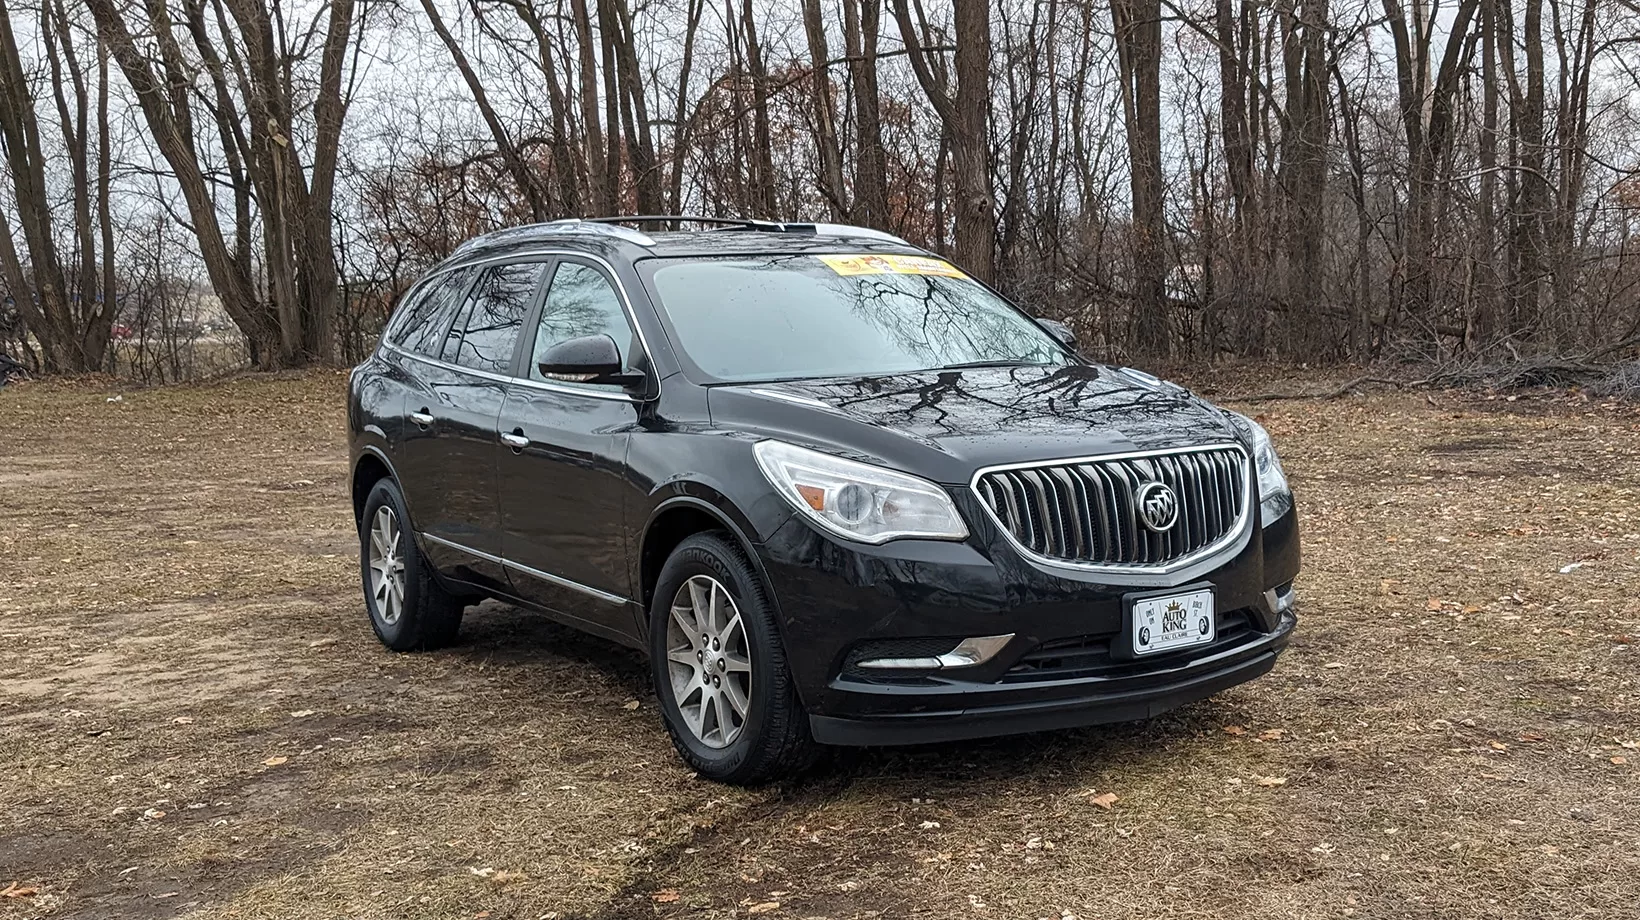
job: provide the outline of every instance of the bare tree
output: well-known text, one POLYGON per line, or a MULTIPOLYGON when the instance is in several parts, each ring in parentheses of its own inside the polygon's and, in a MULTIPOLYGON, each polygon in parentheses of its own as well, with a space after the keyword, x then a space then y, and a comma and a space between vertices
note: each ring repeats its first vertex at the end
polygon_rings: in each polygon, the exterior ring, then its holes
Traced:
POLYGON ((1119 56, 1124 118, 1128 143, 1132 208, 1133 348, 1143 354, 1166 355, 1169 344, 1166 325, 1167 267, 1165 248, 1166 232, 1161 146, 1161 9, 1159 0, 1113 0, 1112 6, 1119 56))
POLYGON ((942 61, 923 38, 930 31, 919 4, 914 13, 906 0, 893 0, 893 10, 915 74, 928 100, 940 118, 951 141, 954 185, 955 254, 970 272, 985 282, 995 278, 996 212, 990 167, 989 131, 992 97, 990 78, 991 39, 990 8, 986 0, 954 0, 956 91, 949 91, 942 61))

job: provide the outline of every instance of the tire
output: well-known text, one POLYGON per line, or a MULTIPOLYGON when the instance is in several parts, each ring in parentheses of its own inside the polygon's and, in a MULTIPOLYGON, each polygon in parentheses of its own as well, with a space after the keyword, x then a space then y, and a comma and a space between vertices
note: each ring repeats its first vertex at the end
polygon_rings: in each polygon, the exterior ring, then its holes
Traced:
POLYGON ((651 670, 664 723, 681 758, 704 777, 727 784, 752 785, 797 773, 812 763, 819 749, 810 735, 808 717, 798 699, 765 587, 739 545, 725 533, 701 533, 685 539, 669 556, 659 575, 649 615, 651 670), (696 590, 706 592, 708 611, 716 598, 721 631, 697 618, 696 590), (673 614, 680 592, 689 609, 673 614), (702 674, 718 678, 720 682, 707 690, 702 674), (734 634, 732 620, 738 611, 741 632, 734 634), (724 593, 710 594, 713 583, 724 593), (743 716, 734 710, 744 704, 743 716))
POLYGON ((367 498, 359 527, 362 588, 371 625, 380 642, 396 651, 428 650, 451 644, 457 636, 464 607, 445 591, 420 555, 400 488, 392 479, 382 479, 372 489, 367 498), (397 597, 379 589, 378 567, 372 564, 373 546, 383 514, 394 524, 390 558, 397 558, 399 578, 397 597))

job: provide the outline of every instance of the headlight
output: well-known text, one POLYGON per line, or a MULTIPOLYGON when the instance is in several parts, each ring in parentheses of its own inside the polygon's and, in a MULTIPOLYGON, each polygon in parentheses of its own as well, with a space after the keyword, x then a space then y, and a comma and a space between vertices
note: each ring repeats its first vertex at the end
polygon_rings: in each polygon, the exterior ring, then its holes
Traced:
POLYGON ((1263 519, 1266 523, 1274 521, 1293 508, 1293 496, 1280 461, 1269 436, 1263 427, 1250 419, 1246 419, 1253 437, 1253 458, 1257 472, 1261 507, 1263 519))
POLYGON ((946 491, 934 483, 916 477, 773 440, 764 440, 754 445, 754 454, 765 477, 796 509, 827 530, 849 539, 876 544, 903 537, 950 540, 964 540, 969 532, 946 491))

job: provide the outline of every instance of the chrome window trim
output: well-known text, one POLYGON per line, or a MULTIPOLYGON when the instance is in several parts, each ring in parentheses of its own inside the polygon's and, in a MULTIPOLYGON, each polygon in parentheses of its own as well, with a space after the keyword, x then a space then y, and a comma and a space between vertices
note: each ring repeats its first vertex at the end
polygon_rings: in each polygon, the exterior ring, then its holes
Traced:
POLYGON ((415 361, 455 372, 467 374, 504 384, 521 386, 556 393, 579 395, 597 399, 638 403, 640 399, 624 392, 610 392, 589 390, 576 387, 509 376, 453 364, 408 351, 388 343, 387 349, 415 361))
POLYGON ((1016 552, 1039 566, 1081 573, 1117 575, 1169 575, 1230 551, 1239 552, 1251 535, 1256 495, 1256 468, 1246 448, 1237 441, 1220 441, 1182 447, 1114 453, 993 465, 977 470, 969 480, 968 488, 991 522, 1016 552), (989 473, 1146 458, 1179 454, 1207 452, 1229 448, 1241 453, 1247 472, 1242 486, 1243 496, 1242 512, 1236 524, 1220 539, 1189 554, 1159 565, 1128 564, 1120 565, 1081 562, 1042 555, 1023 545, 983 498, 979 490, 980 479, 989 473))
POLYGON ((483 552, 437 536, 419 531, 419 536, 429 541, 458 551, 488 562, 494 563, 550 583, 583 593, 610 604, 623 605, 630 603, 627 598, 584 585, 578 582, 540 570, 491 554, 483 552))
MULTIPOLYGON (((656 373, 652 349, 636 313, 625 285, 612 263, 594 254, 572 250, 548 249, 531 249, 482 259, 466 260, 433 270, 416 283, 419 288, 433 278, 462 268, 487 266, 494 263, 527 261, 539 258, 562 258, 583 259, 601 267, 620 295, 623 310, 637 337, 652 375, 656 373)), ((468 368, 404 349, 383 338, 382 347, 409 358, 449 370, 464 372, 510 384, 514 383, 551 392, 583 395, 601 399, 639 402, 643 400, 623 392, 613 392, 545 382, 468 368)), ((547 279, 550 290, 551 279, 547 279)))

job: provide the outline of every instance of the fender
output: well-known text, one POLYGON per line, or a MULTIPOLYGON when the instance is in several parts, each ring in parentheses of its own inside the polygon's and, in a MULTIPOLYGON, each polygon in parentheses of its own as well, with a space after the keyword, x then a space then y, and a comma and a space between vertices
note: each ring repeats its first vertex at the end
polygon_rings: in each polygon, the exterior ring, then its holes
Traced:
MULTIPOLYGON (((359 465, 367 455, 382 463, 387 468, 388 476, 396 482, 400 481, 395 465, 385 450, 373 443, 356 444, 350 468, 349 484, 350 498, 357 478, 359 465)), ((385 442, 384 433, 377 426, 367 426, 361 434, 360 439, 373 436, 385 442)), ((355 505, 356 516, 362 510, 362 505, 355 505)))
MULTIPOLYGON (((750 522, 737 506, 711 487, 695 481, 677 480, 666 484, 651 496, 670 490, 675 493, 655 506, 644 523, 638 541, 638 552, 631 555, 631 583, 638 588, 633 601, 642 608, 642 563, 654 523, 669 510, 686 507, 703 512, 717 521, 731 534, 749 560, 761 581, 779 622, 780 601, 776 594, 760 553, 755 550, 759 543, 750 538, 750 522)), ((639 609, 639 625, 646 638, 648 633, 648 610, 639 609)))

